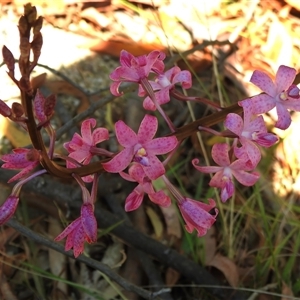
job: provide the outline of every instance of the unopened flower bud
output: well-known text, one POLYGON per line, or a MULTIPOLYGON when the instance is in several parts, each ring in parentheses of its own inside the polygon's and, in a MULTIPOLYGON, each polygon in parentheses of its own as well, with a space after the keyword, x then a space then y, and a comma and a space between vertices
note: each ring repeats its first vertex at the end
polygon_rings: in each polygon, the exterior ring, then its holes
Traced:
POLYGON ((1 207, 0 205, 0 225, 4 224, 7 221, 11 218, 15 211, 17 207, 18 201, 19 203, 19 199, 18 197, 14 195, 10 195, 2 205, 1 207))
POLYGON ((14 115, 18 118, 20 117, 24 114, 24 110, 22 105, 20 103, 14 102, 12 105, 12 111, 14 115))
POLYGON ((18 28, 20 33, 20 36, 24 36, 26 33, 28 29, 28 24, 25 16, 21 16, 19 20, 18 28))
POLYGON ((3 46, 2 51, 3 59, 8 69, 12 76, 14 75, 14 73, 15 59, 11 51, 5 46, 3 46))
POLYGON ((44 112, 45 116, 49 117, 50 116, 53 114, 55 105, 56 105, 56 96, 53 94, 49 95, 45 100, 44 107, 44 112))
POLYGON ((33 29, 33 34, 35 35, 40 32, 41 29, 43 24, 43 19, 40 15, 35 22, 33 29))
POLYGON ((37 15, 37 11, 35 6, 31 6, 31 4, 29 3, 27 4, 26 4, 24 8, 25 10, 25 15, 27 18, 28 23, 31 25, 36 21, 37 15))
POLYGON ((28 149, 30 150, 26 153, 26 157, 27 161, 29 161, 34 162, 39 160, 40 156, 40 152, 37 150, 33 148, 34 149, 28 149))
POLYGON ((0 100, 0 114, 4 116, 5 117, 10 117, 12 113, 12 110, 11 109, 4 101, 0 100))

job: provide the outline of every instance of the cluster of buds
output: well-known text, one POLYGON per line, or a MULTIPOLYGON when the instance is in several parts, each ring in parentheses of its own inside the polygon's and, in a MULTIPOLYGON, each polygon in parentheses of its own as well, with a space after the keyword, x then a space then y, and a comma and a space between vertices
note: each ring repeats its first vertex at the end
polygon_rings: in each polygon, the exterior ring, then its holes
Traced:
POLYGON ((62 178, 74 178, 82 190, 83 200, 80 217, 71 223, 55 240, 67 238, 65 250, 73 249, 75 258, 83 252, 85 242, 91 243, 97 241, 97 223, 94 213, 94 209, 99 175, 104 172, 117 173, 125 180, 138 183, 125 200, 125 211, 136 210, 142 203, 146 194, 153 203, 165 207, 171 206, 171 197, 175 200, 184 220, 188 233, 196 230, 199 236, 205 235, 208 229, 215 223, 218 213, 215 200, 209 199, 204 203, 184 196, 170 181, 166 175, 166 166, 184 138, 198 130, 204 130, 220 136, 232 138, 232 143, 218 143, 213 145, 211 156, 217 166, 200 166, 197 157, 190 162, 199 171, 205 173, 215 173, 208 184, 220 189, 220 196, 223 203, 233 196, 235 188, 235 179, 244 186, 253 186, 260 177, 255 170, 261 158, 261 147, 270 147, 278 141, 277 136, 267 130, 262 114, 276 107, 278 118, 275 126, 283 130, 287 129, 291 122, 289 110, 300 111, 300 97, 299 88, 293 84, 296 74, 296 70, 282 65, 276 75, 275 82, 263 72, 255 71, 250 81, 265 92, 226 108, 222 108, 206 99, 187 97, 177 91, 175 85, 180 85, 184 90, 192 87, 192 77, 189 71, 182 71, 177 66, 165 71, 165 54, 159 51, 153 51, 149 54, 136 57, 123 50, 120 55, 120 66, 111 73, 110 77, 113 82, 110 89, 113 95, 120 96, 119 87, 124 82, 133 82, 138 84, 138 95, 144 98, 143 107, 150 112, 143 117, 137 134, 120 119, 115 125, 116 138, 122 149, 119 153, 112 153, 98 144, 109 139, 109 131, 105 128, 96 126, 96 120, 92 118, 83 121, 81 125, 81 134, 75 133, 71 140, 63 145, 69 155, 60 155, 55 153, 55 132, 50 121, 54 113, 55 96, 44 97, 38 90, 33 90, 30 84, 30 74, 37 63, 42 44, 42 37, 40 33, 43 18, 37 18, 35 8, 28 4, 18 24, 21 38, 19 66, 22 76, 18 81, 13 74, 16 61, 8 48, 3 47, 3 56, 8 70, 8 74, 21 90, 21 104, 14 103, 11 108, 0 99, 0 114, 21 125, 27 130, 32 142, 32 148, 14 148, 13 153, 1 156, 4 163, 1 168, 22 170, 8 181, 18 181, 9 197, 0 208, 0 224, 4 224, 15 212, 19 199, 19 195, 22 185, 33 178, 46 173, 62 178), (200 119, 180 128, 176 128, 161 106, 172 100, 184 101, 201 101, 215 108, 216 112, 204 120, 200 119), (150 113, 157 110, 170 129, 170 135, 155 138, 158 127, 158 119, 150 113), (208 127, 223 120, 226 131, 216 132, 208 127), (46 147, 41 136, 40 130, 45 130, 50 138, 50 144, 46 147), (156 190, 153 182, 160 178, 165 184, 165 189, 156 190), (58 160, 64 161, 65 167, 54 162, 58 160), (86 186, 87 182, 93 184, 90 192, 86 186), (31 30, 33 31, 33 40, 29 41, 31 30), (101 158, 97 162, 93 162, 94 157, 101 158), (33 62, 29 59, 32 51, 33 62), (166 155, 163 161, 160 155, 166 155))

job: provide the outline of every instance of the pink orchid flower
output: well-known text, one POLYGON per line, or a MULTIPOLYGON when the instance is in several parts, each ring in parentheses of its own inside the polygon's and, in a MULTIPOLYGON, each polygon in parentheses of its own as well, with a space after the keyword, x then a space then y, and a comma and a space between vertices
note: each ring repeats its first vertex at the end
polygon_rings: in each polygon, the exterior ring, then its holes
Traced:
POLYGON ((94 215, 94 206, 90 203, 84 203, 81 207, 81 216, 68 225, 63 232, 56 237, 54 241, 59 241, 67 237, 65 248, 65 252, 73 248, 75 258, 79 256, 84 250, 84 242, 92 243, 96 242, 97 238, 97 223, 96 219, 94 215))
POLYGON ((31 171, 36 167, 39 165, 40 159, 40 155, 39 151, 35 149, 17 148, 18 149, 13 149, 13 153, 9 154, 6 154, 1 157, 1 160, 5 162, 2 166, 2 168, 9 169, 22 169, 19 173, 11 178, 8 182, 9 183, 20 179, 24 177, 31 171))
POLYGON ((198 201, 188 198, 184 198, 184 200, 179 202, 178 203, 179 208, 184 220, 186 224, 185 227, 188 232, 192 233, 194 229, 198 231, 198 236, 200 237, 206 234, 208 229, 215 223, 217 215, 218 215, 218 211, 215 207, 215 202, 213 199, 209 199, 209 204, 202 203, 198 201), (214 215, 208 213, 214 208, 214 215))
MULTIPOLYGON (((85 165, 89 163, 94 155, 97 153, 98 149, 96 146, 99 143, 109 139, 109 131, 105 128, 96 128, 92 133, 92 128, 96 127, 96 120, 92 118, 83 121, 81 127, 81 136, 77 133, 74 134, 71 141, 64 144, 65 149, 70 153, 69 156, 75 160, 85 165)), ((67 165, 68 167, 68 161, 67 165)))
POLYGON ((229 113, 226 118, 224 124, 229 130, 237 135, 242 147, 234 147, 234 152, 236 157, 250 162, 249 169, 254 169, 257 165, 261 159, 261 152, 257 145, 265 147, 269 147, 273 145, 278 141, 278 137, 274 134, 268 132, 264 120, 262 116, 257 116, 252 113, 252 107, 250 102, 242 102, 241 105, 243 106, 244 116, 243 114, 244 119, 240 116, 233 113, 229 113))
POLYGON ((158 127, 158 122, 156 117, 146 114, 142 121, 137 134, 120 119, 115 125, 116 136, 118 141, 124 149, 115 156, 108 162, 102 164, 105 170, 112 173, 118 173, 124 170, 132 161, 137 162, 142 166, 146 175, 151 180, 155 180, 166 172, 163 163, 155 156, 158 155, 165 154, 173 150, 176 146, 178 142, 176 136, 157 138, 153 139, 158 127))
POLYGON ((250 81, 261 89, 265 94, 256 95, 250 99, 244 100, 240 102, 248 101, 251 103, 254 114, 260 114, 265 113, 276 107, 278 119, 275 126, 283 130, 287 129, 290 125, 291 121, 291 117, 288 109, 291 110, 300 111, 300 97, 299 88, 293 84, 296 74, 296 70, 292 68, 282 65, 279 68, 276 74, 275 83, 266 73, 256 70, 253 74, 250 81))
POLYGON ((122 50, 120 56, 120 62, 121 66, 117 67, 110 75, 111 80, 115 81, 110 88, 111 93, 116 96, 120 96, 119 87, 122 82, 133 82, 140 83, 141 80, 147 78, 150 72, 154 72, 160 74, 164 69, 164 65, 163 61, 166 56, 163 52, 159 51, 153 51, 147 55, 144 55, 136 57, 124 50, 122 50))
POLYGON ((145 194, 148 194, 150 200, 154 203, 164 207, 168 207, 171 203, 170 197, 169 197, 161 190, 157 192, 154 189, 152 182, 146 175, 142 166, 135 162, 129 169, 127 174, 123 172, 120 172, 121 177, 128 181, 135 182, 139 183, 137 187, 130 193, 126 199, 125 204, 125 211, 132 211, 137 209, 141 204, 143 200, 145 194))
POLYGON ((0 207, 0 225, 2 225, 10 219, 15 212, 20 198, 14 195, 10 195, 6 200, 0 207))
MULTIPOLYGON (((67 156, 84 165, 89 164, 93 156, 97 154, 101 154, 102 150, 96 147, 97 144, 104 141, 109 139, 109 131, 105 128, 96 128, 92 133, 92 128, 96 127, 96 120, 92 118, 83 121, 81 127, 81 136, 77 133, 74 134, 72 140, 63 144, 65 148, 70 154, 67 156)), ((82 178, 86 182, 93 182, 93 175, 89 175, 82 178)), ((74 168, 77 166, 70 161, 66 161, 67 168, 74 168)))
MULTIPOLYGON (((175 84, 180 83, 184 89, 188 89, 192 86, 192 82, 191 73, 185 70, 181 71, 179 67, 176 66, 157 76, 156 81, 149 81, 152 87, 155 92, 155 96, 158 103, 160 105, 170 102, 170 90, 174 88, 175 84)), ((155 111, 156 108, 153 102, 148 95, 143 102, 143 107, 148 110, 155 111)), ((140 85, 139 90, 139 96, 143 97, 148 94, 140 85)))
POLYGON ((233 195, 234 191, 233 177, 235 177, 237 181, 246 186, 250 186, 254 185, 259 178, 259 174, 255 172, 251 173, 247 172, 248 169, 247 162, 241 159, 236 160, 231 163, 229 157, 228 150, 229 152, 229 147, 226 143, 220 144, 213 144, 212 151, 212 159, 220 166, 198 166, 199 160, 193 158, 192 163, 197 170, 204 173, 216 173, 210 181, 209 185, 213 187, 221 188, 221 199, 224 203, 228 199, 233 195))

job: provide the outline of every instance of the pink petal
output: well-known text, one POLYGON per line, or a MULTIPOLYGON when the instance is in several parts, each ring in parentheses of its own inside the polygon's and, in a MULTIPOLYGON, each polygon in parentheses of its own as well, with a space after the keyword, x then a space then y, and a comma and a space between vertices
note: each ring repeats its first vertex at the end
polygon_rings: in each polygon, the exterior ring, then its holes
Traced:
POLYGON ((277 92, 280 93, 283 91, 287 90, 292 84, 295 78, 297 72, 296 71, 294 68, 286 67, 288 66, 281 65, 278 70, 276 74, 275 83, 277 92))
POLYGON ((260 88, 262 91, 271 96, 274 97, 277 95, 276 88, 272 80, 266 73, 256 70, 255 70, 250 80, 250 82, 251 82, 260 88))
POLYGON ((148 158, 149 162, 148 166, 142 166, 145 172, 145 174, 150 178, 148 179, 154 180, 161 176, 165 173, 165 169, 161 161, 155 156, 149 155, 148 158))
POLYGON ((88 164, 92 157, 92 156, 89 151, 82 150, 79 150, 75 151, 69 154, 69 157, 74 159, 78 162, 82 163, 85 159, 86 161, 85 165, 86 164, 88 164))
POLYGON ((117 97, 123 95, 121 94, 124 94, 119 92, 119 88, 121 84, 121 81, 117 81, 112 83, 111 82, 110 89, 110 93, 111 91, 112 95, 117 96, 117 97))
POLYGON ((261 146, 266 147, 270 147, 277 143, 279 139, 278 138, 275 134, 269 133, 260 133, 262 134, 258 134, 256 139, 255 140, 256 143, 261 146))
MULTIPOLYGON (((209 183, 209 186, 213 187, 220 188, 222 189, 224 186, 224 172, 222 171, 220 171, 216 173, 211 179, 209 183)), ((228 179, 228 174, 227 177, 228 179)), ((229 179, 231 179, 230 177, 229 179)))
POLYGON ((126 212, 135 210, 140 206, 142 202, 144 197, 144 193, 140 193, 135 189, 134 191, 127 196, 125 204, 125 210, 126 212))
POLYGON ((144 179, 145 175, 145 172, 143 168, 140 164, 136 163, 134 163, 129 169, 129 174, 133 180, 134 179, 137 182, 142 183, 144 179))
POLYGON ((223 170, 223 168, 219 166, 200 166, 198 165, 199 161, 199 159, 196 159, 196 158, 192 160, 192 163, 195 168, 199 171, 203 173, 215 173, 219 171, 223 170))
POLYGON ((76 231, 75 230, 71 232, 67 237, 65 244, 65 251, 68 251, 72 249, 74 244, 74 239, 76 231))
POLYGON ((287 109, 296 111, 300 111, 300 99, 291 99, 289 98, 288 100, 282 101, 279 103, 282 105, 287 109))
POLYGON ((11 218, 14 213, 15 213, 19 200, 19 198, 13 195, 10 195, 0 207, 0 225, 2 225, 11 218))
POLYGON ((262 133, 267 132, 267 130, 266 125, 264 121, 263 116, 260 115, 251 121, 245 130, 246 130, 252 133, 257 132, 262 133))
POLYGON ((73 152, 73 151, 81 148, 84 143, 82 137, 77 133, 76 132, 73 136, 71 141, 64 143, 64 147, 69 153, 73 152))
MULTIPOLYGON (((243 146, 242 148, 245 153, 246 151, 246 155, 252 163, 253 169, 257 166, 261 159, 261 152, 257 145, 253 142, 246 139, 242 139, 241 142, 243 146)), ((241 166, 237 167, 236 166, 233 162, 230 168, 235 169, 239 169, 240 167, 241 166)), ((236 157, 240 158, 240 154, 236 157)))
POLYGON ((153 102, 149 96, 148 96, 144 99, 143 104, 144 109, 152 111, 155 111, 156 109, 156 108, 153 102))
POLYGON ((158 121, 156 117, 149 115, 145 115, 141 123, 137 134, 138 142, 142 144, 143 144, 152 140, 157 130, 158 125, 158 121))
POLYGON ((163 207, 167 207, 171 205, 171 201, 170 197, 168 197, 163 191, 159 191, 151 194, 148 194, 150 200, 154 203, 163 207))
POLYGON ((73 249, 74 257, 76 258, 81 254, 83 253, 84 249, 85 234, 84 230, 82 226, 79 226, 76 232, 77 233, 73 235, 73 249))
POLYGON ((93 131, 92 136, 92 144, 95 145, 96 145, 101 142, 109 139, 109 133, 107 129, 105 128, 97 128, 93 131))
POLYGON ((97 222, 94 213, 93 205, 89 203, 84 203, 81 208, 81 218, 82 224, 86 237, 86 239, 88 243, 92 243, 96 242, 97 238, 97 222))
POLYGON ((123 67, 124 66, 130 67, 131 65, 131 60, 136 58, 130 53, 125 50, 122 50, 120 53, 120 63, 123 67))
POLYGON ((121 67, 117 67, 110 75, 110 78, 114 81, 120 81, 135 82, 139 82, 142 76, 139 75, 136 69, 127 67, 119 66, 121 67))
POLYGON ((181 69, 177 66, 175 66, 170 69, 169 69, 162 74, 158 76, 158 79, 164 78, 164 77, 168 79, 168 81, 172 82, 173 84, 174 77, 181 72, 181 69))
POLYGON ((116 134, 118 142, 124 147, 131 147, 138 143, 138 139, 136 133, 121 120, 120 120, 116 122, 115 127, 116 134))
POLYGON ((247 172, 243 170, 232 170, 232 172, 233 176, 237 179, 235 180, 239 181, 242 185, 247 186, 251 186, 255 184, 259 178, 260 177, 258 173, 255 172, 251 173, 247 172))
POLYGON ((65 228, 63 232, 58 235, 54 240, 57 241, 59 241, 63 239, 67 236, 79 226, 81 226, 81 218, 78 218, 72 222, 65 228))
POLYGON ((260 114, 265 113, 269 111, 275 107, 276 103, 276 99, 273 97, 266 94, 260 94, 255 96, 250 99, 244 100, 245 101, 251 101, 252 109, 253 114, 260 114))
POLYGON ((217 143, 213 145, 212 150, 212 154, 211 154, 214 161, 219 165, 223 167, 225 166, 229 166, 230 165, 229 154, 228 156, 229 147, 227 144, 223 143, 217 143))
POLYGON ((143 146, 145 147, 148 154, 148 155, 151 154, 158 155, 165 154, 171 151, 177 147, 178 141, 176 137, 174 136, 170 136, 172 137, 167 137, 157 138, 150 141, 146 144, 143 146))
POLYGON ((242 118, 238 115, 233 113, 229 113, 226 118, 224 122, 224 126, 232 132, 239 136, 242 134, 243 128, 244 123, 242 118))
POLYGON ((147 76, 151 70, 158 74, 162 73, 164 69, 164 63, 161 61, 164 60, 166 56, 165 53, 162 52, 157 50, 153 50, 155 51, 150 52, 147 57, 147 64, 145 69, 147 76))
POLYGON ((114 173, 118 173, 122 171, 129 165, 132 160, 134 154, 133 152, 133 148, 125 148, 119 153, 115 156, 108 162, 104 163, 102 163, 103 168, 108 172, 114 173))
POLYGON ((172 84, 181 83, 183 88, 186 89, 187 89, 191 88, 192 84, 191 72, 190 74, 190 72, 185 70, 186 71, 181 71, 173 77, 172 84))
POLYGON ((253 111, 252 106, 253 108, 253 102, 252 104, 251 99, 247 99, 243 101, 238 102, 240 103, 238 104, 243 107, 243 114, 244 126, 248 126, 249 122, 250 123, 253 116, 253 111))
POLYGON ((226 202, 231 196, 232 198, 233 192, 234 194, 235 188, 233 182, 230 180, 226 182, 225 183, 221 190, 220 197, 222 202, 226 202))
POLYGON ((136 180, 135 180, 128 174, 124 172, 119 172, 119 175, 124 179, 131 182, 136 182, 136 180))
POLYGON ((168 103, 170 100, 170 89, 168 88, 164 88, 159 91, 158 91, 155 93, 156 99, 159 105, 162 105, 168 103))
POLYGON ((39 165, 39 162, 34 162, 32 163, 23 169, 17 174, 8 180, 8 183, 10 183, 14 181, 18 180, 22 178, 33 170, 33 169, 39 165))
POLYGON ((81 135, 84 142, 85 143, 88 145, 92 146, 92 132, 91 134, 92 128, 94 128, 96 125, 96 120, 91 118, 83 121, 81 127, 81 135))
POLYGON ((279 128, 280 129, 285 130, 290 126, 291 122, 291 118, 290 114, 286 108, 282 105, 278 103, 277 103, 276 107, 278 118, 277 122, 275 123, 275 127, 279 128))

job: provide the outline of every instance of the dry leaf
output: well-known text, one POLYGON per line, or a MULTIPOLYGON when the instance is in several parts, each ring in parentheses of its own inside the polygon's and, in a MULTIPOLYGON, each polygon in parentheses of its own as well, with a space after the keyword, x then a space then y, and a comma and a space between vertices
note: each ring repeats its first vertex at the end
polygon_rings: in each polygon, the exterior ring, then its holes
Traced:
POLYGON ((217 247, 216 249, 217 243, 215 233, 216 230, 215 227, 211 227, 203 238, 204 238, 205 256, 205 265, 208 265, 210 261, 214 258, 216 251, 217 247))
POLYGON ((14 4, 17 6, 23 6, 29 2, 33 5, 31 6, 36 6, 38 10, 38 11, 42 11, 44 15, 50 15, 54 14, 55 15, 64 14, 66 10, 65 0, 46 1, 48 0, 33 0, 29 1, 25 0, 14 0, 14 4))
POLYGON ((47 73, 43 73, 41 74, 40 74, 36 76, 31 78, 31 85, 34 90, 41 87, 44 83, 46 79, 47 75, 47 73))
POLYGON ((29 145, 31 142, 30 138, 27 132, 22 128, 18 125, 12 122, 8 119, 1 116, 0 117, 0 131, 3 136, 6 136, 14 147, 14 148, 23 147, 29 145))
POLYGON ((0 249, 3 249, 7 242, 15 239, 19 234, 16 230, 10 227, 6 227, 8 228, 2 226, 1 228, 0 235, 0 249))
POLYGON ((98 25, 102 28, 106 28, 111 22, 111 20, 104 14, 99 12, 96 8, 92 7, 89 7, 81 12, 80 14, 81 18, 84 18, 93 22, 98 25))
POLYGON ((282 282, 282 290, 281 292, 283 296, 281 299, 282 300, 286 300, 290 299, 285 297, 286 296, 290 296, 294 297, 294 295, 291 288, 286 284, 287 283, 282 282))
POLYGON ((166 286, 171 287, 173 287, 178 281, 180 277, 180 273, 175 270, 171 268, 168 268, 166 271, 165 280, 166 286))
POLYGON ((230 259, 218 253, 214 257, 214 258, 206 265, 214 267, 221 271, 230 285, 233 287, 237 287, 239 282, 239 276, 238 269, 235 263, 230 259))
POLYGON ((179 220, 178 214, 176 210, 174 205, 170 205, 169 207, 160 207, 160 208, 162 212, 163 213, 167 228, 167 233, 168 235, 178 237, 176 238, 180 239, 182 235, 181 226, 179 220))
MULTIPOLYGON (((49 264, 51 272, 55 275, 61 277, 59 278, 65 279, 67 278, 66 273, 65 271, 67 267, 65 255, 62 254, 56 251, 49 248, 49 264)), ((56 219, 50 216, 49 217, 49 223, 48 232, 51 237, 54 237, 61 233, 63 229, 60 222, 56 219)), ((66 294, 67 292, 67 286, 64 282, 60 281, 58 281, 56 286, 55 284, 55 289, 57 289, 61 291, 66 294)), ((53 291, 52 293, 53 293, 57 294, 58 293, 53 291)))
POLYGON ((161 220, 157 213, 150 207, 146 207, 146 212, 150 220, 154 230, 156 239, 160 239, 162 237, 163 231, 163 225, 161 220))
POLYGON ((279 21, 277 17, 273 16, 273 21, 270 25, 266 44, 261 48, 262 53, 270 60, 277 64, 274 66, 275 72, 280 65, 291 65, 293 49, 293 44, 290 33, 290 28, 283 23, 279 21))
POLYGON ((285 0, 285 2, 289 4, 291 6, 300 11, 300 4, 299 0, 285 0))
POLYGON ((122 50, 125 50, 131 53, 132 55, 137 56, 143 55, 148 53, 154 50, 159 50, 165 52, 167 52, 166 48, 161 45, 152 43, 150 44, 138 42, 138 43, 131 40, 129 38, 127 39, 123 38, 125 39, 113 40, 103 41, 99 41, 94 45, 90 47, 90 50, 97 52, 104 53, 117 57, 119 57, 122 50))
POLYGON ((114 239, 114 243, 108 247, 101 261, 103 263, 107 265, 111 268, 117 268, 121 266, 125 261, 126 260, 126 256, 123 248, 124 246, 121 242, 116 239, 114 239), (125 254, 125 258, 124 256, 125 254))
POLYGON ((1 294, 3 298, 1 299, 6 300, 16 300, 18 299, 14 294, 9 284, 9 282, 4 274, 1 274, 0 288, 1 294))
POLYGON ((61 80, 53 80, 49 81, 45 81, 45 87, 46 87, 54 94, 58 94, 60 93, 73 96, 79 99, 80 100, 80 104, 77 110, 78 114, 79 113, 87 109, 90 105, 89 101, 86 95, 81 91, 77 88, 71 84, 65 81, 61 80))

